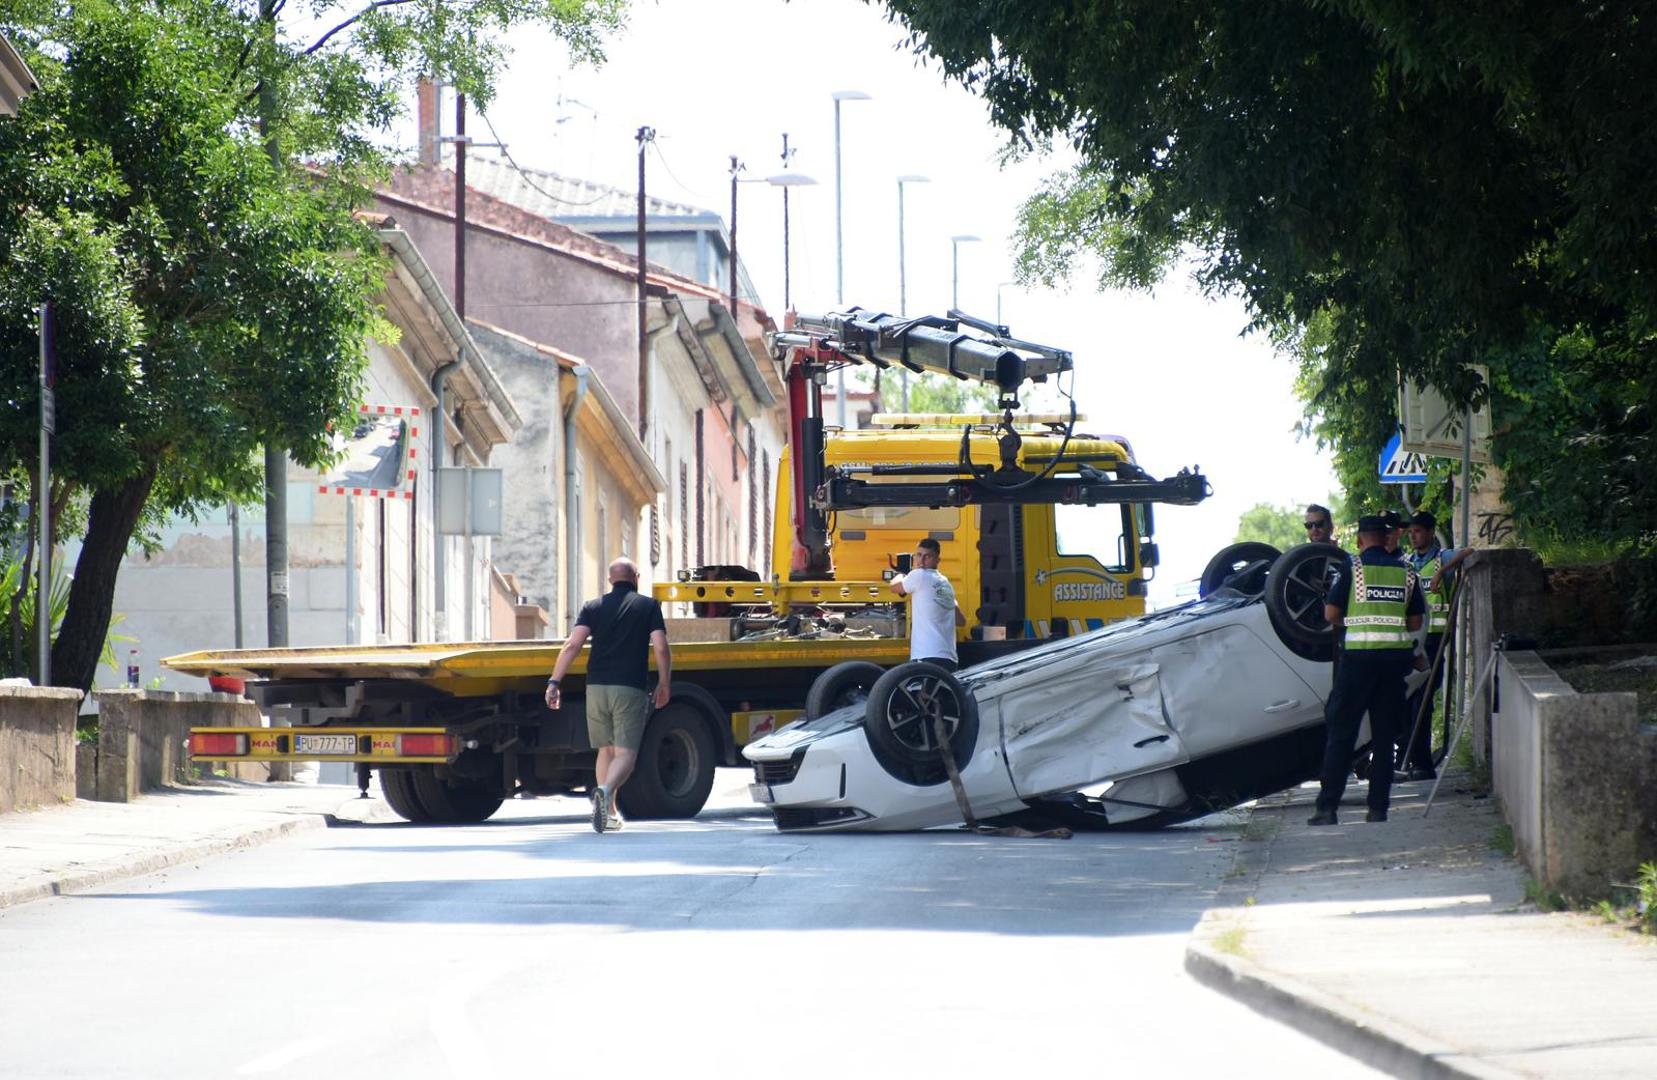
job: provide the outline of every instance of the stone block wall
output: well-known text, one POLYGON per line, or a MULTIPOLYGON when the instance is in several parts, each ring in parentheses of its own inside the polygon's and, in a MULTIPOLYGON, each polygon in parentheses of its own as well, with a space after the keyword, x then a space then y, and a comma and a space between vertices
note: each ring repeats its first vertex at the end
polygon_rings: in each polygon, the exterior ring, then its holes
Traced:
POLYGON ((1587 898, 1605 896, 1612 884, 1629 882, 1641 861, 1657 858, 1657 729, 1638 722, 1636 695, 1629 693, 1579 694, 1535 652, 1501 653, 1497 674, 1500 708, 1492 723, 1492 781, 1514 835, 1517 852, 1539 884, 1567 896, 1587 898))
MULTIPOLYGON (((226 726, 260 726, 264 721, 255 705, 242 696, 223 693, 189 693, 134 690, 99 691, 100 735, 97 756, 95 797, 102 801, 130 801, 144 790, 190 780, 191 769, 186 744, 191 727, 226 726)), ((258 768, 252 776, 248 766, 235 766, 231 773, 247 779, 266 779, 269 770, 258 768)))
POLYGON ((54 687, 0 686, 0 813, 70 802, 76 797, 76 765, 75 732, 76 718, 82 695, 78 690, 54 687))

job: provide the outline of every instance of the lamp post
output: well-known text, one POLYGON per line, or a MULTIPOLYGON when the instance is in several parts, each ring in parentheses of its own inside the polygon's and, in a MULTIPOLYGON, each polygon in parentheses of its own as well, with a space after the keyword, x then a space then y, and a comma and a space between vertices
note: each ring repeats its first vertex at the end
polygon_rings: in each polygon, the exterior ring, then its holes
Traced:
MULTIPOLYGON (((841 102, 846 101, 871 100, 871 95, 858 90, 841 90, 832 92, 834 108, 835 213, 836 285, 836 303, 839 308, 844 307, 843 274, 843 231, 841 133, 841 102)), ((836 371, 836 397, 838 422, 842 430, 846 425, 846 399, 844 366, 836 371)))
POLYGON ((1019 283, 1015 281, 1004 281, 997 283, 996 302, 996 325, 1000 327, 1004 326, 1002 314, 1002 291, 1005 286, 1015 286, 1019 283))
POLYGON ((784 312, 791 311, 789 188, 814 185, 818 182, 808 175, 786 171, 795 150, 790 148, 788 135, 784 132, 781 158, 785 171, 765 178, 767 183, 782 188, 783 199, 784 283, 784 312))
POLYGON ((958 310, 959 248, 960 244, 981 241, 978 236, 967 234, 960 234, 951 237, 952 249, 952 310, 958 310))
MULTIPOLYGON (((907 315, 906 284, 905 236, 905 210, 904 187, 907 183, 929 183, 929 177, 917 174, 906 174, 897 177, 898 203, 899 315, 907 315)), ((907 413, 909 406, 909 372, 907 368, 901 368, 900 375, 902 410, 907 413)))

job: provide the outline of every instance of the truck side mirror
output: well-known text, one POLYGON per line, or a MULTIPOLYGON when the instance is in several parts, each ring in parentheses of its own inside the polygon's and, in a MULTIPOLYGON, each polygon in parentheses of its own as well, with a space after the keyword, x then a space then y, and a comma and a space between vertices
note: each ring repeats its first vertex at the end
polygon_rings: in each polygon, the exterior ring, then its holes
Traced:
POLYGON ((1139 553, 1141 566, 1148 568, 1156 567, 1160 561, 1159 546, 1153 542, 1148 542, 1140 545, 1139 553))

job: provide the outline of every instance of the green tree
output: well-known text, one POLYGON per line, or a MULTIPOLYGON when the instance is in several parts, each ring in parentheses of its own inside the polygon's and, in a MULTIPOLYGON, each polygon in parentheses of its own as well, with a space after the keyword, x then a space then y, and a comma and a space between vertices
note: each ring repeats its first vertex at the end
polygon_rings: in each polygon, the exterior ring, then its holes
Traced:
POLYGON ((1241 513, 1234 543, 1250 541, 1268 543, 1282 551, 1305 542, 1303 504, 1280 506, 1267 503, 1258 503, 1241 513))
POLYGON ((619 20, 621 0, 482 0, 464 5, 389 0, 367 5, 308 42, 287 39, 276 22, 284 0, 90 0, 72 5, 16 0, 5 8, 4 27, 42 83, 11 121, 0 121, 0 393, 0 474, 33 473, 37 402, 35 304, 51 300, 58 317, 58 434, 54 442, 54 484, 44 503, 59 520, 78 499, 86 504, 85 535, 52 659, 54 682, 87 688, 108 632, 116 572, 143 519, 254 496, 261 487, 258 447, 279 444, 303 464, 318 465, 328 456, 327 425, 347 420, 360 393, 367 335, 383 325, 373 303, 385 272, 372 231, 355 213, 389 162, 373 138, 397 116, 397 92, 417 72, 439 72, 480 101, 488 101, 499 30, 525 18, 550 23, 580 55, 595 55, 600 34, 619 20))
POLYGON ((1311 426, 1348 462, 1380 450, 1400 376, 1440 387, 1462 402, 1496 395, 1497 458, 1509 471, 1509 500, 1534 526, 1570 530, 1609 528, 1630 539, 1657 533, 1657 489, 1642 483, 1629 449, 1650 446, 1657 381, 1657 175, 1648 134, 1657 118, 1648 69, 1657 33, 1648 5, 1631 0, 1583 6, 1536 1, 1417 6, 1389 0, 1284 0, 1249 5, 1196 0, 885 0, 919 51, 982 96, 1017 146, 1073 142, 1080 160, 1029 199, 1020 226, 1022 276, 1046 283, 1094 265, 1103 284, 1150 286, 1180 258, 1193 258, 1203 287, 1244 297, 1257 327, 1299 352, 1311 426), (1493 385, 1480 385, 1469 364, 1489 364, 1493 385), (1572 390, 1587 379, 1599 384, 1586 401, 1572 390), (1598 476, 1611 477, 1609 497, 1595 498, 1598 476), (1571 516, 1584 500, 1596 503, 1589 520, 1571 516))

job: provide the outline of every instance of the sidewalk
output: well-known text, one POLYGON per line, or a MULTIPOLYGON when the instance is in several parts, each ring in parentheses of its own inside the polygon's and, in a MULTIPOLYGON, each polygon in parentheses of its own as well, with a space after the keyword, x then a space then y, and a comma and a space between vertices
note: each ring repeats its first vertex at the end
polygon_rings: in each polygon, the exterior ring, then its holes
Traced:
POLYGON ((193 786, 146 792, 139 800, 124 804, 78 800, 68 805, 0 815, 0 909, 58 894, 69 893, 230 850, 256 846, 302 829, 325 826, 336 813, 341 820, 378 820, 390 814, 379 800, 357 800, 355 787, 306 783, 252 783, 219 779, 193 786))
POLYGON ((1349 787, 1337 827, 1309 828, 1315 784, 1261 801, 1252 811, 1232 872, 1188 947, 1186 968, 1199 980, 1395 1076, 1646 1078, 1657 1074, 1657 941, 1581 914, 1542 914, 1526 903, 1523 866, 1493 846, 1501 820, 1492 799, 1475 797, 1463 775, 1447 775, 1429 817, 1424 812, 1431 783, 1395 784, 1389 823, 1364 823, 1364 784, 1349 787))

